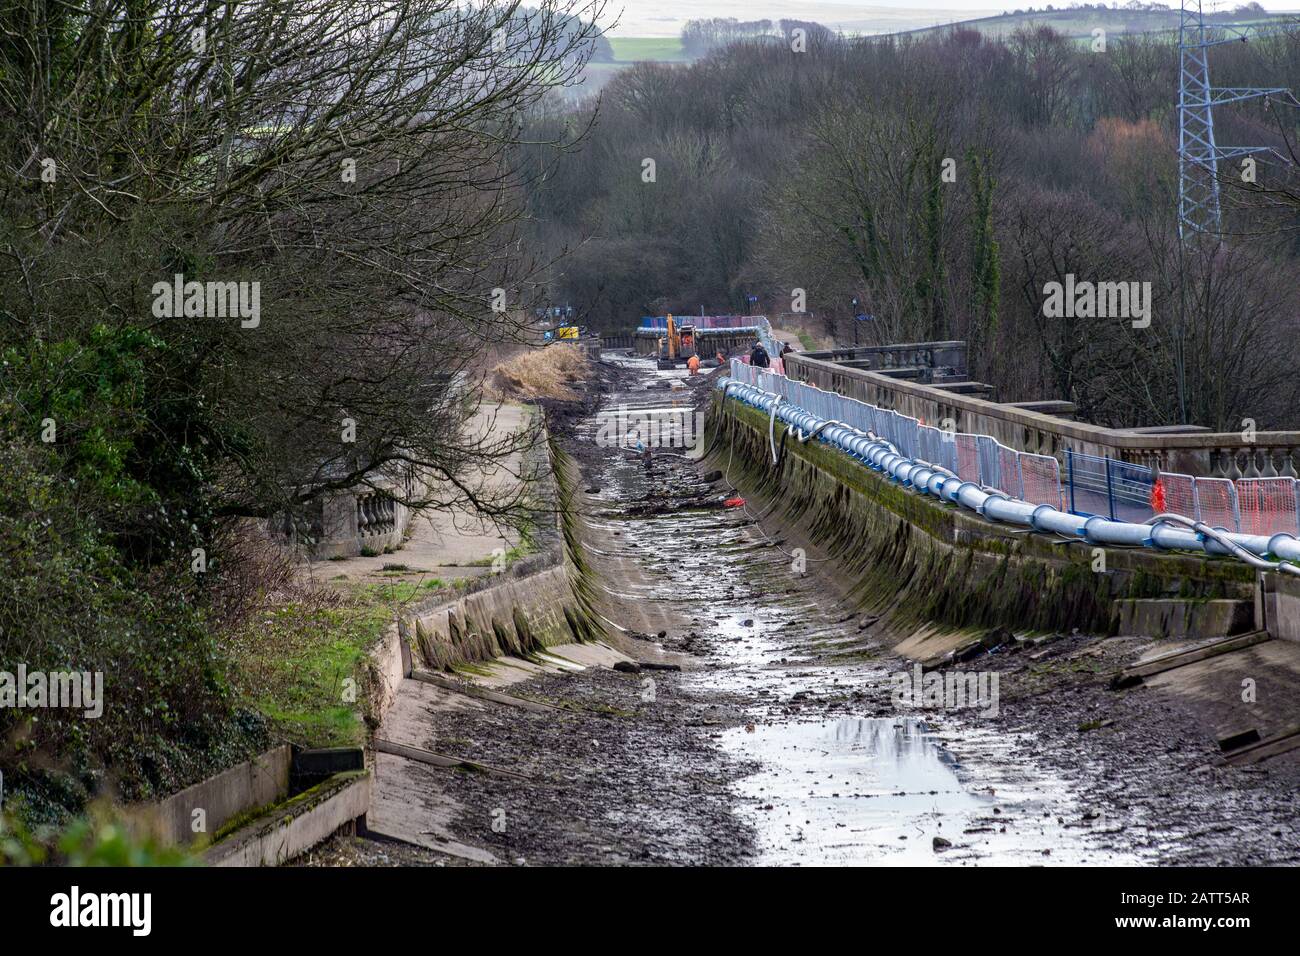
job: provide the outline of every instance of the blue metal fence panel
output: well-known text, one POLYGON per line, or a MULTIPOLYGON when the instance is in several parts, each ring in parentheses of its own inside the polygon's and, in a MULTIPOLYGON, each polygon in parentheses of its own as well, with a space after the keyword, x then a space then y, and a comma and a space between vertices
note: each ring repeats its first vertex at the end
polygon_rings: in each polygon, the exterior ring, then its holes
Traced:
POLYGON ((1112 459, 1106 459, 1109 478, 1108 482, 1111 499, 1110 516, 1115 520, 1137 523, 1144 522, 1153 516, 1152 497, 1154 478, 1150 468, 1112 459))
POLYGON ((987 487, 1002 489, 1001 462, 998 450, 999 446, 996 440, 989 436, 979 435, 976 442, 981 484, 987 487))
POLYGON ((900 416, 900 450, 909 457, 917 457, 919 453, 918 433, 919 425, 917 419, 907 416, 900 416))
POLYGON ((955 475, 957 471, 955 433, 947 429, 940 429, 938 459, 937 463, 955 475))
POLYGON ((1066 450, 1066 470, 1063 478, 1066 486, 1068 509, 1080 515, 1111 517, 1111 500, 1108 488, 1108 478, 1107 459, 1066 450))
POLYGON ((938 430, 930 426, 921 426, 919 430, 922 450, 921 458, 932 464, 939 464, 937 456, 938 452, 937 442, 939 438, 938 430))

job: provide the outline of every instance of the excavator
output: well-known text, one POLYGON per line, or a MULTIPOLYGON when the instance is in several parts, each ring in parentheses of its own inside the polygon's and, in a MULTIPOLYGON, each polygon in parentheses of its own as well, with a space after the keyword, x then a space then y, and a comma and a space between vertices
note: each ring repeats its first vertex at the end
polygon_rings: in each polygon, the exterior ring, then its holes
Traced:
POLYGON ((657 367, 661 370, 672 369, 686 362, 696 354, 696 330, 693 324, 678 325, 670 313, 666 318, 666 333, 660 343, 657 367))

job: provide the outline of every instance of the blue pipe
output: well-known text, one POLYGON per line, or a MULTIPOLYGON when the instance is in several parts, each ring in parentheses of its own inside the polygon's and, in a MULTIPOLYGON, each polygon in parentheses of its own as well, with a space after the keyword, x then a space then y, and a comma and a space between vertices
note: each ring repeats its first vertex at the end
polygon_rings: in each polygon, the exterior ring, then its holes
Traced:
MULTIPOLYGON (((1044 504, 1036 504, 984 489, 928 462, 904 456, 893 444, 871 433, 818 417, 774 393, 729 378, 722 386, 725 395, 734 394, 737 398, 795 429, 841 450, 914 491, 957 504, 992 521, 1029 527, 1092 543, 1200 552, 1212 555, 1228 555, 1244 560, 1237 548, 1256 558, 1248 562, 1256 566, 1272 566, 1270 561, 1256 561, 1270 555, 1282 561, 1300 562, 1300 539, 1290 534, 1254 535, 1214 530, 1182 516, 1160 516, 1145 524, 1118 521, 1099 516, 1085 518, 1044 504)), ((1277 569, 1300 574, 1300 567, 1282 564, 1277 569)))

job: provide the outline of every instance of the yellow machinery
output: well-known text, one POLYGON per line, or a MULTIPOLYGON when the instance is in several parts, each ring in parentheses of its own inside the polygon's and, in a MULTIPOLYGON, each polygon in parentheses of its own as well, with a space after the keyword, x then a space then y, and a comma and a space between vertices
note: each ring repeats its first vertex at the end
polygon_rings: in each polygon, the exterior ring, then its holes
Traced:
POLYGON ((543 343, 548 345, 558 341, 568 341, 575 342, 581 339, 583 331, 582 327, 569 325, 543 330, 543 343))
POLYGON ((659 369, 671 369, 688 360, 696 354, 696 330, 694 324, 684 324, 679 327, 670 313, 666 318, 666 333, 660 344, 658 363, 659 369))

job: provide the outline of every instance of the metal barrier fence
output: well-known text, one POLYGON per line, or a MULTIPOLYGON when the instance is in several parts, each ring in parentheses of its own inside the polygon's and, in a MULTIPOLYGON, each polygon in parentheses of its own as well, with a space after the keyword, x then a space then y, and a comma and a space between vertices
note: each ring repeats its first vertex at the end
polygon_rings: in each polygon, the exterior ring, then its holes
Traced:
POLYGON ((1263 535, 1275 534, 1281 531, 1295 531, 1297 526, 1297 503, 1296 480, 1288 477, 1239 479, 1236 483, 1239 529, 1243 533, 1263 535))
POLYGON ((1197 518, 1196 491, 1196 479, 1188 475, 1173 473, 1162 473, 1153 494, 1153 508, 1159 512, 1180 514, 1193 518, 1197 518))
POLYGON ((1061 487, 1059 464, 1056 457, 1018 453, 1022 480, 1022 500, 1038 504, 1044 504, 1064 511, 1069 509, 1061 487))
POLYGON ((1236 530, 1239 524, 1235 483, 1229 479, 1202 478, 1194 481, 1194 496, 1196 504, 1196 512, 1194 517, 1214 527, 1236 530))
MULTIPOLYGON (((741 316, 737 315, 709 316, 676 315, 675 320, 677 325, 688 324, 693 325, 698 329, 752 328, 767 324, 766 316, 741 316)), ((667 329, 667 316, 642 317, 639 328, 647 329, 667 329)))
POLYGON ((980 483, 980 466, 978 454, 977 436, 971 434, 959 433, 954 435, 954 441, 956 448, 956 473, 964 480, 980 483))
POLYGON ((1182 474, 1157 472, 1141 465, 1065 450, 1064 466, 1053 456, 1016 452, 988 436, 945 431, 908 416, 784 377, 779 371, 753 368, 740 359, 731 360, 732 378, 775 394, 821 418, 834 420, 890 441, 902 455, 943 468, 964 480, 1027 502, 1044 504, 1083 516, 1099 515, 1118 522, 1142 523, 1159 513, 1180 514, 1228 531, 1260 535, 1300 532, 1300 492, 1295 478, 1279 477, 1240 479, 1200 478, 1182 474))
MULTIPOLYGON (((770 358, 771 365, 770 370, 780 375, 784 375, 784 364, 782 358, 770 358)), ((749 367, 750 357, 747 355, 735 358, 730 361, 743 363, 745 367, 749 367)))
MULTIPOLYGON (((1157 474, 1149 468, 1105 457, 1086 455, 1067 449, 1065 493, 1069 510, 1077 514, 1089 516, 1098 515, 1114 520, 1138 523, 1146 521, 1157 513, 1156 505, 1160 499, 1156 492, 1157 474)), ((1191 480, 1190 476, 1176 475, 1171 478, 1191 480)), ((1162 511, 1171 511, 1167 503, 1162 511)))

